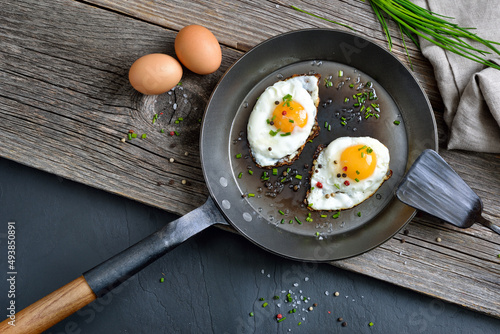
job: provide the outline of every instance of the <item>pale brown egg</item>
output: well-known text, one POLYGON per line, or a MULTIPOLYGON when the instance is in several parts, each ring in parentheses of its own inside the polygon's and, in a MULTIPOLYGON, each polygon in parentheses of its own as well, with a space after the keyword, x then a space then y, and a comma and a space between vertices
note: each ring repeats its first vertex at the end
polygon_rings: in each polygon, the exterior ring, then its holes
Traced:
POLYGON ((180 30, 175 39, 175 51, 178 58, 185 67, 198 74, 209 74, 215 72, 220 66, 222 58, 222 54, 220 46, 215 36, 205 27, 198 25, 189 25, 180 30))
POLYGON ((182 77, 183 72, 182 67, 176 59, 168 55, 155 53, 143 56, 135 61, 132 65, 129 71, 129 80, 132 86, 138 91, 146 95, 156 95, 164 93, 176 86, 178 84, 182 77))

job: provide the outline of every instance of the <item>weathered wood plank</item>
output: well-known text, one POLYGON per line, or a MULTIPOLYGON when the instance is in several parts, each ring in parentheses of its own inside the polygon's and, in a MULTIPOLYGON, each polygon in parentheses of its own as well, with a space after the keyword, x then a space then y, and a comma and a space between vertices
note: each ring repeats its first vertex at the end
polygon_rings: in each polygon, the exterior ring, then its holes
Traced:
POLYGON ((2 135, 2 156, 78 181, 182 214, 202 204, 208 195, 200 168, 198 140, 199 136, 199 120, 211 91, 225 69, 242 54, 224 47, 224 62, 219 71, 213 75, 203 76, 186 73, 183 79, 183 85, 168 94, 153 98, 140 95, 128 84, 127 75, 128 69, 135 59, 146 53, 161 52, 174 55, 173 42, 175 32, 129 19, 119 15, 72 2, 67 6, 59 1, 60 10, 55 11, 48 5, 24 4, 2 7, 2 61, 0 102, 2 135), (121 142, 131 128, 139 134, 146 133, 147 139, 121 142), (174 120, 182 116, 187 120, 182 124, 175 124, 174 120), (155 113, 163 113, 153 125, 152 118, 155 113), (174 130, 181 134, 173 137, 166 134, 174 130))
MULTIPOLYGON (((91 3, 174 30, 179 30, 183 27, 190 24, 202 24, 211 30, 222 44, 244 51, 275 35, 293 30, 309 28, 330 28, 351 31, 347 28, 295 11, 290 5, 296 6, 307 11, 352 27, 358 33, 382 46, 387 47, 386 38, 381 29, 368 2, 358 0, 322 1, 296 1, 292 2, 272 0, 262 1, 243 0, 237 1, 190 1, 188 5, 185 1, 178 0, 150 3, 146 4, 140 0, 135 0, 124 2, 118 2, 110 0, 86 0, 85 2, 91 3)), ((442 107, 442 102, 439 95, 433 74, 432 67, 413 44, 408 44, 408 48, 415 71, 414 73, 421 83, 435 107, 442 107)), ((394 43, 393 52, 400 60, 409 65, 399 30, 394 24, 389 24, 394 43)))
MULTIPOLYGON (((145 2, 137 0, 122 2, 98 0, 83 2, 56 0, 49 3, 25 0, 1 5, 0 41, 0 155, 43 170, 183 215, 202 203, 208 194, 204 184, 199 161, 199 118, 212 90, 224 71, 249 48, 276 34, 301 28, 322 27, 345 29, 295 11, 276 1, 179 1, 145 2), (223 45, 223 63, 220 70, 210 76, 199 76, 189 72, 185 73, 182 86, 160 97, 144 97, 133 90, 127 82, 127 70, 134 60, 145 53, 162 52, 173 55, 173 42, 177 30, 192 23, 205 25, 213 31, 223 45), (140 134, 147 133, 147 138, 123 143, 119 140, 131 129, 140 134), (162 128, 167 132, 177 130, 182 135, 172 137, 160 132, 162 128), (153 114, 161 112, 158 122, 152 123, 153 114), (174 120, 181 116, 187 120, 175 125, 174 120)), ((400 234, 382 246, 362 256, 333 263, 343 268, 362 273, 500 318, 499 270, 500 237, 479 226, 460 230, 423 215, 410 222, 408 237, 400 234), (434 241, 439 236, 443 242, 434 241)), ((441 149, 441 154, 483 199, 486 217, 500 223, 500 210, 497 203, 500 192, 500 161, 499 156, 441 149)), ((367 3, 356 0, 295 2, 298 7, 352 26, 362 34, 384 46, 385 38, 367 3)), ((447 131, 442 118, 442 105, 430 65, 413 45, 409 45, 416 76, 426 91, 436 112, 441 146, 446 142, 447 131)), ((395 27, 391 25, 395 46, 393 52, 405 63, 406 56, 395 27)))

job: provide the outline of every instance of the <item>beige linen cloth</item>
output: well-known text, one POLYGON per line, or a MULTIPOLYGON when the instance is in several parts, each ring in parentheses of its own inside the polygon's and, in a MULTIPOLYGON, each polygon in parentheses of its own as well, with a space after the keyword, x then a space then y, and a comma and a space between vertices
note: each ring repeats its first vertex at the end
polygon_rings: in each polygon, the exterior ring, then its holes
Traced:
MULTIPOLYGON (((500 153, 500 70, 490 68, 459 56, 449 51, 446 51, 422 38, 419 38, 423 55, 432 63, 439 90, 445 105, 444 119, 450 130, 448 149, 459 149, 471 151, 494 153, 500 153)), ((500 42, 500 2, 492 0, 414 0, 415 4, 440 14, 455 18, 447 20, 462 27, 472 27, 477 28, 471 31, 484 39, 493 41, 500 42)), ((500 65, 500 57, 497 53, 485 56, 500 65)), ((481 44, 470 42, 474 46, 485 49, 481 44)), ((500 45, 494 46, 500 50, 500 45)))

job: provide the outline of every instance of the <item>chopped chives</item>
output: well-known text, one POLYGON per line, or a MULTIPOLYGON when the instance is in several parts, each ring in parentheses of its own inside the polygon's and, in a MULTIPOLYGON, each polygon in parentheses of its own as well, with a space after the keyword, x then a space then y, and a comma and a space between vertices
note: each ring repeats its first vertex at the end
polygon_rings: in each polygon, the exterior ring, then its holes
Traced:
POLYGON ((282 318, 277 321, 279 323, 285 320, 287 318, 285 317, 282 318))
POLYGON ((302 223, 295 215, 294 219, 298 222, 296 223, 302 224, 302 223))
POLYGON ((132 134, 130 133, 128 133, 128 139, 131 140, 132 140, 132 134))
POLYGON ((178 136, 181 134, 177 131, 174 131, 174 133, 177 137, 178 136))
POLYGON ((289 119, 290 124, 291 123, 294 123, 294 120, 293 119, 289 119))
POLYGON ((399 125, 400 123, 400 121, 396 121, 398 120, 394 121, 395 126, 396 125, 399 125))
POLYGON ((248 173, 251 175, 253 175, 253 171, 252 170, 248 170, 248 173))
POLYGON ((334 184, 334 186, 338 189, 340 189, 340 186, 338 184, 334 184))
POLYGON ((359 217, 361 217, 361 212, 358 212, 357 215, 359 217))
POLYGON ((328 123, 329 122, 325 121, 324 126, 326 129, 328 127, 328 123))
POLYGON ((278 170, 275 168, 273 168, 272 173, 272 174, 276 176, 278 174, 278 170))
POLYGON ((164 278, 162 278, 164 277, 160 278, 160 282, 163 283, 164 282, 164 278))
POLYGON ((144 139, 148 136, 146 134, 142 134, 141 139, 144 139))
POLYGON ((359 174, 361 173, 357 170, 356 169, 356 174, 360 175, 359 174))
POLYGON ((290 219, 289 224, 292 224, 293 222, 293 220, 291 220, 290 219))
POLYGON ((360 151, 368 147, 365 145, 364 146, 358 149, 358 151, 360 151))
POLYGON ((318 236, 319 236, 319 232, 316 232, 315 235, 318 236))
POLYGON ((280 224, 284 224, 284 219, 281 219, 280 224))
POLYGON ((255 197, 255 194, 254 193, 250 193, 249 192, 248 197, 255 197))
POLYGON ((373 152, 373 149, 369 147, 368 147, 366 151, 369 155, 370 154, 373 152))
POLYGON ((340 213, 338 212, 336 213, 333 215, 332 214, 332 218, 337 219, 340 215, 340 213))
POLYGON ((331 125, 329 123, 328 127, 328 131, 331 131, 331 125))
POLYGON ((349 98, 347 97, 345 97, 344 102, 344 103, 348 103, 349 102, 349 98))
POLYGON ((160 133, 164 133, 165 132, 163 128, 162 130, 161 128, 160 133))
POLYGON ((253 317, 254 315, 253 311, 252 313, 251 311, 249 314, 250 317, 253 317))
POLYGON ((236 157, 238 159, 239 159, 243 156, 241 155, 243 154, 240 153, 236 154, 235 158, 236 157))
POLYGON ((263 308, 267 307, 269 304, 266 302, 265 301, 262 305, 263 308))
POLYGON ((319 216, 322 218, 327 218, 327 215, 323 214, 319 216))
POLYGON ((356 180, 354 181, 359 182, 359 179, 357 178, 354 179, 356 180))
POLYGON ((294 176, 296 177, 294 178, 301 180, 302 178, 303 177, 299 174, 298 174, 294 176))
POLYGON ((243 174, 241 171, 238 176, 239 179, 241 179, 243 174))
POLYGON ((288 133, 281 134, 279 135, 283 137, 286 136, 290 136, 291 134, 291 132, 286 132, 288 133))
POLYGON ((135 133, 133 133, 131 134, 132 138, 137 138, 137 134, 135 133))
POLYGON ((286 214, 281 210, 277 211, 282 215, 286 214))
POLYGON ((343 72, 344 71, 340 70, 338 72, 338 77, 342 77, 343 76, 343 72))

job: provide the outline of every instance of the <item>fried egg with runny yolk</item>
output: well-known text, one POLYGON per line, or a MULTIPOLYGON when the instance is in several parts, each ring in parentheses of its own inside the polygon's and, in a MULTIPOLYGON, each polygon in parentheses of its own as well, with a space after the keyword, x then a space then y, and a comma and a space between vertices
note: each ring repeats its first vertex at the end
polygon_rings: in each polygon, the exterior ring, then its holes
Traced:
POLYGON ((266 168, 290 164, 298 158, 307 140, 314 138, 318 133, 318 129, 316 115, 319 102, 319 75, 299 75, 276 83, 272 86, 266 88, 257 101, 250 115, 247 127, 247 136, 252 157, 258 166, 266 168))
POLYGON ((372 137, 342 137, 333 141, 325 148, 318 148, 319 153, 314 161, 311 173, 311 187, 306 197, 309 208, 313 210, 341 210, 351 208, 359 204, 374 194, 377 190, 391 175, 389 168, 390 158, 387 147, 372 137))

